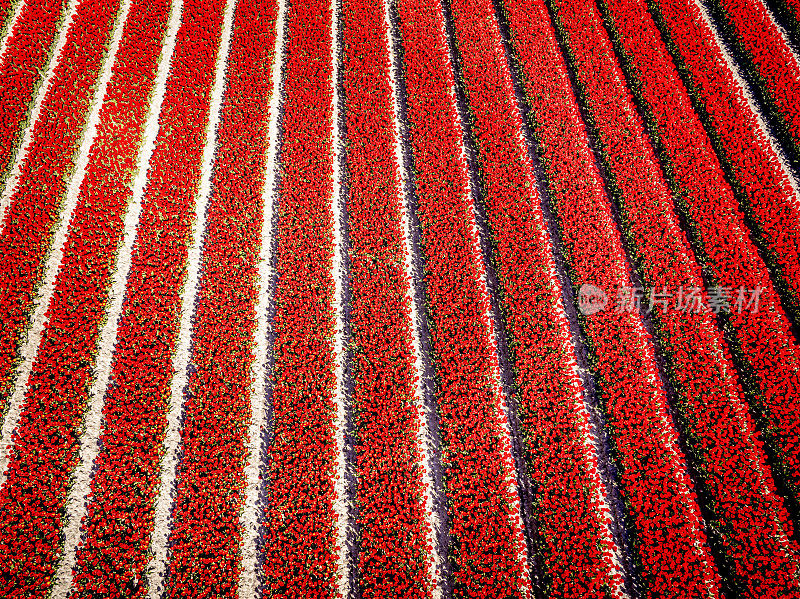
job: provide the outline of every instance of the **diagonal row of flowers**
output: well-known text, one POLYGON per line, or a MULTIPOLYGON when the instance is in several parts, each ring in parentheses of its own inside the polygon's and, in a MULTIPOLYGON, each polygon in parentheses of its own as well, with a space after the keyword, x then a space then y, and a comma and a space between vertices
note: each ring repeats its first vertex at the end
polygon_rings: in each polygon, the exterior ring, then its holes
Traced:
MULTIPOLYGON (((496 261, 502 306, 514 356, 520 431, 526 453, 527 469, 536 493, 536 520, 540 538, 537 543, 548 593, 576 597, 617 595, 621 586, 620 573, 612 560, 613 543, 610 537, 594 451, 591 446, 581 387, 575 371, 568 324, 560 300, 560 291, 530 159, 521 134, 522 125, 492 3, 454 0, 450 3, 461 71, 461 83, 467 97, 479 173, 485 192, 483 200, 496 261)), ((615 397, 636 397, 655 422, 653 453, 665 454, 666 471, 682 468, 670 446, 670 434, 665 435, 657 406, 660 396, 653 376, 646 386, 634 384, 633 379, 620 376, 608 381, 606 401, 614 412, 615 397)), ((625 365, 632 371, 654 371, 651 348, 647 347, 642 325, 629 316, 602 325, 639 349, 625 365)), ((689 545, 702 546, 695 515, 683 514, 680 531, 688 547, 679 553, 688 561, 698 555, 689 545)), ((624 453, 638 421, 635 415, 629 423, 613 417, 619 448, 624 453)), ((593 335, 597 355, 619 361, 621 353, 603 343, 601 330, 593 335)), ((620 270, 592 273, 607 283, 626 281, 620 270)), ((685 483, 678 480, 675 502, 691 507, 685 483)), ((645 506, 633 499, 639 522, 655 520, 645 506)), ((637 478, 638 465, 629 465, 632 477, 637 478)), ((647 495, 647 485, 638 484, 641 493, 647 495)), ((629 485, 631 496, 636 496, 635 485, 629 485)))
POLYGON ((217 134, 211 197, 208 201, 199 286, 194 315, 191 356, 181 432, 182 453, 177 475, 177 490, 173 506, 173 525, 170 534, 170 560, 166 586, 168 597, 236 597, 240 568, 240 547, 243 535, 240 520, 246 485, 244 470, 248 455, 248 426, 251 414, 251 371, 259 290, 258 265, 264 207, 261 191, 264 184, 277 14, 276 0, 241 0, 236 4, 231 45, 227 60, 225 92, 217 134))
MULTIPOLYGON (((61 271, 46 318, 49 322, 42 339, 40 354, 34 366, 0 495, 2 506, 2 540, 6 591, 30 597, 45 593, 60 546, 59 531, 69 472, 77 459, 78 430, 92 374, 91 358, 104 300, 99 294, 110 267, 102 252, 113 253, 121 227, 113 218, 114 208, 125 203, 124 181, 117 185, 89 167, 72 224, 78 233, 65 248, 61 271), (96 194, 102 196, 101 205, 110 212, 98 209, 96 194)), ((7 341, 22 333, 32 304, 32 293, 42 276, 53 229, 58 218, 77 149, 88 114, 90 94, 98 76, 119 3, 84 2, 79 7, 43 107, 43 117, 35 124, 34 139, 9 211, 0 243, 3 252, 2 271, 4 334, 7 341)), ((114 118, 144 111, 144 98, 133 97, 131 103, 119 106, 106 105, 101 114, 100 134, 94 148, 95 154, 106 152, 116 139, 133 146, 133 156, 127 161, 124 153, 111 166, 124 173, 135 156, 135 141, 115 127, 114 118)), ((120 51, 137 54, 143 50, 138 42, 139 28, 123 37, 120 51)), ((11 392, 11 367, 17 358, 10 344, 4 374, 5 391, 11 392)), ((146 21, 149 15, 144 9, 131 13, 131 22, 146 21)), ((127 74, 117 71, 115 81, 118 85, 127 74)))
MULTIPOLYGON (((93 377, 97 343, 117 250, 123 234, 123 219, 131 194, 130 184, 135 165, 170 4, 166 0, 159 2, 134 1, 125 24, 94 141, 70 227, 52 300, 46 314, 47 322, 33 368, 4 483, 0 492, 2 511, 2 553, 6 596, 46 596, 61 544, 59 537, 70 474, 77 463, 80 427, 93 377)), ((102 23, 109 27, 116 7, 89 2, 79 12, 70 35, 77 45, 69 44, 62 62, 73 65, 53 80, 53 93, 76 86, 79 100, 58 102, 46 122, 60 125, 58 132, 41 130, 28 160, 33 162, 66 150, 58 147, 81 136, 75 121, 83 108, 88 75, 74 72, 82 65, 96 69, 100 53, 108 39, 98 27, 102 23), (74 48, 81 48, 81 56, 73 56, 74 48), (69 109, 75 105, 82 107, 77 113, 69 109)), ((27 207, 33 215, 51 220, 58 216, 56 206, 27 207)), ((23 178, 18 203, 40 190, 42 185, 26 184, 23 178)), ((51 173, 52 160, 46 160, 35 172, 57 177, 64 164, 51 173)), ((24 232, 33 240, 38 229, 32 226, 24 232)), ((57 191, 47 200, 56 204, 60 201, 57 191)), ((4 264, 13 265, 12 253, 4 264)), ((5 235, 14 234, 7 227, 5 235)))
MULTIPOLYGON (((708 495, 712 496, 710 507, 725 546, 729 565, 734 565, 736 584, 776 586, 781 586, 777 580, 758 580, 751 572, 772 570, 764 564, 783 563, 789 570, 795 558, 786 549, 788 523, 786 513, 775 490, 725 343, 711 313, 687 314, 671 311, 658 311, 654 315, 661 348, 667 360, 676 392, 679 421, 708 495), (732 426, 737 434, 729 434, 732 426)), ((525 74, 526 95, 532 107, 532 125, 542 148, 554 207, 558 214, 575 213, 573 235, 562 217, 562 231, 576 253, 591 256, 608 242, 586 243, 593 236, 582 223, 602 220, 595 216, 587 219, 585 210, 597 212, 602 205, 605 221, 612 216, 592 154, 553 29, 542 25, 549 18, 543 2, 505 0, 504 5, 513 35, 514 46, 525 74), (593 165, 588 175, 586 165, 593 165)), ((579 76, 585 81, 585 99, 589 110, 600 118, 595 119, 601 139, 607 139, 607 157, 615 161, 609 172, 614 181, 630 182, 616 188, 626 229, 630 231, 634 254, 647 268, 640 271, 645 282, 653 287, 701 286, 698 269, 689 263, 688 243, 680 232, 675 219, 653 218, 670 212, 666 189, 661 182, 661 205, 655 212, 641 199, 647 197, 635 183, 648 151, 639 126, 635 143, 622 143, 626 113, 632 114, 632 105, 599 113, 593 94, 616 98, 625 90, 612 78, 614 73, 607 66, 601 73, 612 73, 607 79, 596 79, 596 72, 588 68, 579 76), (674 251, 683 245, 683 259, 674 251)), ((596 24, 590 41, 599 47, 603 40, 596 24)), ((581 39, 586 39, 586 29, 581 29, 581 39)), ((650 205, 659 207, 657 196, 650 205)))
MULTIPOLYGON (((668 413, 667 399, 656 368, 654 349, 637 314, 604 312, 582 321, 591 353, 592 368, 609 426, 610 439, 619 464, 621 489, 632 525, 636 560, 649 593, 660 593, 676 589, 689 596, 717 595, 719 579, 703 533, 697 502, 686 471, 686 463, 677 446, 677 435, 668 413)), ((559 74, 565 83, 565 66, 552 58, 558 55, 553 43, 547 72, 532 72, 529 94, 543 103, 534 107, 532 119, 557 121, 548 129, 538 128, 548 170, 552 198, 571 278, 576 286, 590 282, 611 291, 632 284, 619 235, 596 168, 586 176, 586 166, 594 163, 573 104, 571 120, 551 104, 570 97, 568 86, 553 98, 544 99, 541 87, 530 88, 559 74)), ((470 99, 479 159, 483 166, 490 224, 511 211, 493 196, 508 197, 526 184, 513 178, 526 171, 519 166, 526 154, 522 146, 515 163, 509 160, 509 140, 521 125, 491 3, 452 1, 456 32, 463 61, 463 83, 470 99), (494 49, 489 43, 494 28, 494 49)), ((539 17, 515 25, 529 36, 553 32, 543 28, 550 18, 539 4, 539 17)), ((500 249, 510 236, 496 233, 500 249)), ((517 13, 528 13, 532 7, 515 5, 517 13)), ((534 177, 528 165, 528 181, 534 177)))
MULTIPOLYGON (((46 65, 54 49, 56 34, 70 0, 48 0, 43 2, 26 2, 22 12, 10 31, 5 51, 0 58, 0 190, 2 190, 10 171, 14 156, 22 136, 22 128, 28 118, 35 92, 43 77, 46 65)), ((12 6, 0 7, 0 18, 10 19, 12 6)), ((4 23, 0 21, 0 34, 4 28, 4 23)), ((6 0, 5 5, 15 4, 6 0)), ((6 22, 6 27, 13 24, 6 22)))
POLYGON ((425 485, 422 478, 424 450, 419 444, 421 406, 416 405, 415 390, 419 380, 415 372, 410 304, 407 296, 410 282, 405 272, 400 189, 395 153, 394 124, 387 25, 382 2, 343 0, 341 14, 342 44, 342 84, 345 114, 347 187, 346 208, 349 241, 350 327, 352 406, 355 443, 359 542, 358 565, 360 594, 366 599, 399 596, 421 599, 432 596, 433 586, 429 578, 431 547, 427 540, 432 531, 425 513, 425 485))
MULTIPOLYGON (((120 1, 105 3, 94 0, 83 0, 78 7, 41 108, 40 117, 32 126, 32 140, 24 160, 16 187, 12 189, 0 236, 0 320, 3 324, 0 334, 0 413, 5 413, 13 387, 15 368, 19 361, 19 349, 28 328, 36 292, 44 274, 45 262, 61 213, 67 187, 90 110, 90 104, 120 1)), ((22 121, 27 113, 37 80, 29 71, 42 68, 50 46, 47 38, 56 27, 59 6, 42 6, 43 14, 37 10, 25 15, 17 30, 19 34, 12 37, 2 63, 0 77, 0 182, 8 175, 13 148, 18 145, 22 121)))
POLYGON ((742 285, 748 288, 763 287, 766 292, 756 313, 730 311, 729 320, 736 333, 733 339, 756 375, 759 396, 753 410, 762 418, 765 440, 777 455, 776 469, 785 479, 794 499, 800 496, 800 349, 791 331, 791 325, 782 309, 767 269, 750 237, 743 215, 725 178, 707 135, 693 110, 687 93, 643 1, 608 1, 606 7, 631 78, 640 95, 642 108, 652 123, 671 182, 681 195, 678 205, 695 234, 697 254, 707 265, 712 283, 724 288, 733 288, 742 285))
POLYGON ((692 99, 703 106, 703 114, 698 114, 710 135, 717 143, 722 164, 726 166, 732 185, 742 199, 742 208, 756 225, 754 232, 761 238, 770 265, 780 274, 785 299, 797 318, 800 313, 800 202, 776 154, 716 41, 695 0, 656 0, 648 3, 667 33, 668 47, 681 69, 692 99))
POLYGON ((221 30, 223 1, 205 2, 185 0, 159 120, 155 148, 150 159, 140 218, 118 328, 109 384, 103 407, 103 424, 83 529, 84 539, 77 550, 73 596, 143 596, 147 591, 144 583, 150 537, 154 524, 154 506, 161 482, 159 462, 163 454, 175 347, 177 342, 181 304, 181 290, 185 274, 202 154, 206 142, 210 92, 215 72, 221 30))
POLYGON ((774 112, 781 131, 795 156, 800 156, 800 65, 773 20, 764 2, 760 0, 714 0, 712 4, 719 12, 724 27, 730 31, 737 46, 754 75, 766 98, 771 104, 769 110, 774 112))

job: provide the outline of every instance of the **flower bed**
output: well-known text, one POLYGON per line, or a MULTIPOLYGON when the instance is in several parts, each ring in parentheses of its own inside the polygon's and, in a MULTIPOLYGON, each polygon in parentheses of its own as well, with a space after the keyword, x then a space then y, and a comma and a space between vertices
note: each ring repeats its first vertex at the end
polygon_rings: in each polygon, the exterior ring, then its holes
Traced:
POLYGON ((337 590, 337 517, 335 511, 336 428, 334 335, 333 222, 332 204, 333 184, 332 119, 333 109, 332 54, 332 13, 329 0, 315 0, 305 4, 290 2, 287 15, 284 75, 283 138, 279 158, 282 168, 277 214, 276 274, 272 386, 273 433, 267 452, 266 476, 269 499, 264 516, 264 592, 266 596, 336 597, 337 590))
POLYGON ((264 184, 272 67, 276 33, 277 3, 273 0, 240 0, 237 5, 227 72, 227 83, 219 127, 211 197, 208 203, 201 269, 192 337, 191 371, 188 380, 181 437, 182 454, 173 509, 174 523, 170 539, 169 596, 236 597, 240 566, 239 551, 242 538, 239 516, 243 506, 250 406, 250 377, 256 321, 255 308, 259 291, 257 263, 260 249, 260 225, 263 214, 261 189, 264 184))
POLYGON ((154 515, 154 503, 160 484, 160 468, 173 369, 173 353, 177 341, 181 296, 202 154, 205 143, 210 91, 214 74, 224 2, 185 1, 159 121, 159 130, 149 166, 139 225, 118 328, 117 340, 103 412, 104 422, 84 527, 85 539, 78 549, 74 588, 76 597, 145 596, 144 575, 154 515))
POLYGON ((80 426, 94 374, 97 341, 102 324, 117 249, 123 234, 123 217, 132 193, 128 185, 135 166, 158 56, 167 19, 168 2, 141 1, 132 5, 123 33, 88 164, 71 224, 62 262, 37 358, 28 381, 27 399, 17 430, 17 442, 1 497, 4 522, 25 522, 28 532, 2 538, 9 597, 16 592, 28 597, 46 596, 61 544, 59 535, 71 472, 77 463, 80 426))
POLYGON ((342 1, 342 84, 345 102, 347 189, 347 222, 349 234, 350 313, 354 426, 356 462, 359 543, 358 560, 360 596, 377 599, 395 594, 418 599, 431 596, 432 582, 428 577, 430 547, 425 547, 430 526, 426 521, 422 464, 424 452, 417 442, 420 424, 415 395, 417 376, 414 369, 411 313, 407 296, 409 282, 404 270, 400 183, 396 161, 387 30, 382 3, 358 0, 342 1))
POLYGON ((695 235, 697 254, 708 270, 711 281, 721 289, 733 290, 742 285, 749 289, 763 288, 758 312, 727 310, 726 315, 735 332, 734 340, 754 374, 760 394, 754 398, 756 412, 763 421, 764 437, 778 457, 778 469, 786 479, 795 497, 800 496, 800 349, 791 331, 791 326, 781 306, 765 265, 758 255, 731 189, 726 182, 718 161, 700 121, 693 111, 687 94, 644 3, 614 1, 607 4, 609 17, 619 33, 616 38, 622 46, 629 76, 634 81, 647 119, 653 124, 668 175, 677 191, 678 205, 695 235))
MULTIPOLYGON (((32 141, 4 219, 5 224, 0 234, 0 319, 3 324, 0 334, 0 414, 5 412, 13 385, 13 378, 20 344, 28 327, 35 294, 43 276, 46 260, 61 213, 64 199, 90 111, 90 103, 110 39, 120 1, 83 0, 67 34, 67 40, 42 106, 39 119, 34 125, 32 141)), ((0 148, 9 148, 12 144, 16 131, 0 141, 0 148)), ((34 63, 24 65, 26 70, 36 67, 34 63)), ((25 93, 23 88, 20 96, 27 104, 25 93)), ((11 95, 17 93, 16 88, 8 88, 11 95)))
POLYGON ((775 116, 784 137, 796 159, 800 156, 800 67, 795 56, 777 28, 763 2, 752 0, 715 0, 712 4, 719 15, 723 25, 733 38, 737 48, 747 64, 775 116))
MULTIPOLYGON (((705 486, 712 499, 711 512, 716 518, 715 529, 719 531, 740 569, 739 575, 749 568, 758 568, 761 559, 787 560, 788 553, 779 545, 786 542, 786 514, 776 493, 740 387, 720 333, 711 314, 690 314, 657 306, 652 314, 675 388, 680 423, 705 486), (748 524, 754 521, 761 523, 754 530, 748 524), (731 427, 740 432, 730 435, 731 427)), ((532 125, 541 144, 554 204, 570 205, 570 199, 581 197, 580 190, 587 189, 585 165, 594 163, 567 73, 551 28, 533 25, 537 15, 546 16, 544 4, 506 0, 505 5, 513 35, 513 42, 526 76, 526 96, 532 107, 532 125), (571 150, 566 140, 581 140, 571 150)), ((702 286, 701 281, 686 268, 676 268, 666 252, 650 252, 647 248, 656 247, 660 229, 668 239, 669 225, 634 210, 623 210, 635 254, 646 260, 647 270, 642 269, 643 279, 653 289, 702 286)), ((597 205, 607 204, 599 172, 594 167, 591 184, 596 194, 586 205, 597 211, 597 205)), ((585 236, 575 236, 576 249, 603 247, 604 243, 584 244, 585 236)), ((598 222, 598 216, 588 215, 575 222, 598 222)), ((620 160, 615 175, 621 177, 627 164, 620 160)))
POLYGON ((730 176, 731 183, 743 198, 743 209, 756 225, 756 231, 767 250, 767 259, 781 275, 781 284, 785 289, 784 295, 796 318, 800 312, 800 203, 772 147, 717 44, 714 35, 695 2, 687 0, 651 0, 648 4, 667 33, 668 47, 683 75, 694 104, 703 106, 703 111, 698 114, 709 133, 730 176))
MULTIPOLYGON (((9 33, 9 41, 0 60, 0 184, 5 182, 10 170, 16 147, 22 135, 20 129, 26 118, 37 87, 40 83, 69 0, 50 0, 42 3, 27 2, 14 27, 9 33)), ((10 17, 11 7, 4 10, 0 6, 0 18, 5 11, 10 17)), ((4 28, 0 22, 0 32, 4 28)))
POLYGON ((397 4, 403 55, 403 69, 409 130, 414 167, 414 189, 424 267, 427 310, 430 323, 432 360, 437 382, 436 397, 442 437, 442 463, 445 469, 445 492, 449 506, 450 543, 448 560, 452 563, 454 593, 465 596, 479 596, 487 592, 495 596, 522 597, 531 592, 513 461, 505 427, 501 392, 495 379, 497 366, 486 299, 479 282, 483 266, 476 246, 477 240, 456 108, 451 91, 454 85, 440 6, 436 1, 400 0, 397 4))
MULTIPOLYGON (((497 275, 501 285, 500 300, 515 357, 515 383, 519 390, 520 431, 527 454, 527 472, 537 493, 535 517, 541 538, 538 542, 547 586, 558 596, 605 596, 616 593, 621 583, 620 573, 612 562, 612 543, 600 499, 603 493, 596 467, 596 457, 590 442, 580 382, 573 367, 575 361, 547 233, 526 144, 517 132, 522 128, 502 43, 491 3, 453 0, 451 5, 461 67, 461 75, 471 117, 471 127, 484 193, 485 210, 494 248, 497 275)), ((610 286, 626 279, 618 249, 616 256, 603 255, 618 268, 609 267, 603 272, 584 273, 595 283, 610 286)), ((640 323, 638 335, 633 317, 628 315, 603 324, 626 332, 644 357, 649 355, 640 323)), ((635 395, 631 379, 614 380, 618 393, 635 395)), ((644 395, 654 392, 655 386, 640 387, 644 395)), ((587 252, 597 250, 595 243, 586 243, 587 252)), ((620 351, 613 351, 610 358, 620 361, 620 351)), ((596 353, 606 356, 607 347, 600 347, 596 353)), ((614 225, 606 217, 606 227, 614 225)))

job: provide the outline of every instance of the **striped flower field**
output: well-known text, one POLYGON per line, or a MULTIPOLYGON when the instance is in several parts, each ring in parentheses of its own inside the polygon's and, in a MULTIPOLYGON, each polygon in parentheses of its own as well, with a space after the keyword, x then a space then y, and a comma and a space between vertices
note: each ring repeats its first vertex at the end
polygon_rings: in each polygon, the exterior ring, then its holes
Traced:
POLYGON ((0 597, 18 599, 273 599, 800 598, 800 0, 160 0, 0 0, 0 597))

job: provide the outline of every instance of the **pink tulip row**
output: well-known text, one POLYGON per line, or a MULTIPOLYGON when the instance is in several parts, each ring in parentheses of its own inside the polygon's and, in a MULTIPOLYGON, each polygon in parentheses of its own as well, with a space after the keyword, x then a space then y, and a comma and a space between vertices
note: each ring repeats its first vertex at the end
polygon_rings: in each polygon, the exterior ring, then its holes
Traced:
POLYGON ((349 252, 350 269, 353 408, 354 414, 358 516, 360 536, 358 567, 360 595, 366 599, 399 596, 422 599, 431 596, 432 586, 427 574, 431 547, 426 545, 430 525, 426 524, 422 468, 423 450, 417 442, 420 424, 415 398, 417 379, 414 369, 410 307, 406 295, 410 284, 404 270, 400 186, 396 161, 387 31, 382 3, 359 0, 344 0, 342 7, 342 57, 348 176, 347 214, 350 243, 349 252))
POLYGON ((186 0, 183 6, 182 23, 178 32, 163 101, 155 147, 148 168, 148 175, 120 320, 109 385, 103 409, 104 420, 83 529, 84 538, 77 551, 74 586, 75 597, 143 597, 146 593, 145 575, 150 537, 154 523, 154 504, 160 482, 159 461, 162 454, 181 302, 180 294, 186 267, 191 223, 208 118, 209 96, 215 70, 224 1, 186 0))
MULTIPOLYGON (((527 146, 519 136, 522 126, 492 4, 482 0, 452 0, 451 5, 461 67, 462 84, 468 101, 480 175, 484 186, 486 215, 495 251, 502 306, 515 356, 515 382, 519 392, 520 430, 527 456, 527 471, 536 490, 536 520, 541 539, 539 551, 549 591, 558 596, 603 597, 616 594, 621 581, 612 561, 612 548, 600 502, 602 492, 594 454, 590 449, 585 410, 581 404, 581 384, 573 367, 575 360, 571 346, 569 327, 560 304, 560 292, 527 146)), ((585 273, 597 284, 610 283, 607 273, 585 273)), ((630 329, 632 318, 626 317, 610 325, 630 329)), ((622 380, 623 392, 631 392, 630 381, 622 380)))
POLYGON ((780 122, 782 131, 795 153, 800 152, 800 66, 772 19, 762 0, 716 0, 714 4, 719 10, 724 26, 730 30, 736 43, 751 66, 758 82, 775 111, 780 122))
POLYGON ((264 595, 271 597, 333 597, 337 595, 337 517, 333 507, 337 497, 334 479, 337 455, 336 428, 334 335, 335 331, 333 261, 333 150, 332 13, 330 0, 314 0, 306 3, 290 2, 287 11, 284 73, 283 136, 279 159, 282 168, 277 213, 276 275, 272 388, 273 425, 266 466, 268 497, 263 523, 264 595))
POLYGON ((227 82, 218 131, 212 190, 207 210, 202 266, 193 327, 192 368, 188 379, 181 436, 182 455, 173 510, 167 596, 172 597, 236 597, 242 536, 239 518, 243 506, 250 406, 250 381, 259 287, 257 266, 263 210, 261 190, 264 184, 272 66, 275 45, 277 9, 276 0, 241 0, 237 3, 227 69, 227 82))
POLYGON ((732 191, 725 179, 708 137, 693 109, 685 89, 644 3, 633 0, 612 0, 607 5, 632 78, 641 94, 643 110, 655 128, 669 175, 679 192, 679 205, 696 234, 698 254, 717 285, 728 288, 740 285, 750 288, 758 286, 765 288, 758 313, 738 313, 730 310, 729 321, 735 331, 735 341, 754 373, 760 393, 756 401, 756 412, 762 412, 766 441, 778 455, 779 469, 786 478, 795 496, 800 496, 800 348, 792 335, 790 323, 782 309, 767 269, 757 252, 732 191))
MULTIPOLYGON (((5 225, 0 235, 0 320, 3 324, 0 334, 0 413, 5 411, 13 384, 13 375, 18 359, 19 345, 28 326, 35 293, 44 274, 45 262, 61 212, 70 175, 73 170, 89 113, 93 90, 100 72, 104 50, 108 46, 120 1, 83 0, 67 34, 67 41, 43 103, 39 119, 33 126, 32 141, 4 219, 5 225)), ((12 147, 19 125, 18 118, 13 131, 0 142, 0 148, 12 147)), ((21 89, 24 108, 31 98, 21 89)), ((24 69, 37 68, 29 62, 24 69)), ((14 102, 10 102, 8 110, 13 110, 14 102)), ((9 87, 9 94, 18 93, 9 87)))
MULTIPOLYGON (((51 54, 68 0, 49 0, 44 2, 27 2, 13 30, 9 32, 9 40, 4 53, 0 60, 0 182, 5 181, 11 167, 11 162, 22 133, 21 128, 26 119, 36 89, 41 82, 47 61, 51 54)), ((0 8, 0 19, 5 15, 10 18, 10 2, 6 1, 6 9, 0 8)), ((4 24, 0 23, 0 32, 4 24)))
MULTIPOLYGON (((663 314, 656 311, 657 329, 675 384, 681 423, 715 507, 714 512, 728 552, 734 558, 739 582, 750 579, 754 588, 759 583, 746 572, 777 560, 790 564, 795 558, 782 545, 786 540, 786 513, 776 495, 769 471, 764 465, 764 457, 722 337, 710 315, 663 314), (756 528, 750 527, 753 521, 760 522, 756 528), (730 435, 731 427, 739 432, 730 435)), ((580 197, 579 190, 588 188, 585 164, 593 165, 593 159, 566 71, 551 28, 533 23, 543 23, 547 15, 544 4, 506 0, 505 4, 514 37, 514 42, 525 75, 526 95, 532 105, 532 120, 542 147, 554 204, 569 205, 570 199, 580 197), (568 143, 579 144, 570 150, 568 143)), ((670 271, 676 274, 661 255, 647 256, 651 282, 660 286, 674 284, 678 280, 665 278, 670 271)), ((598 171, 592 167, 591 185, 597 196, 587 198, 590 209, 607 203, 598 171)), ((643 220, 641 230, 651 238, 635 236, 635 244, 643 249, 652 243, 652 225, 643 220)), ((599 217, 594 214, 582 218, 583 222, 599 222, 599 217)), ((637 217, 635 211, 628 211, 629 223, 637 217)))
POLYGON ((46 314, 47 323, 29 381, 24 410, 18 425, 15 448, 0 497, 3 533, 0 539, 3 554, 4 596, 45 597, 61 547, 59 536, 71 472, 77 464, 80 426, 92 383, 99 330, 103 322, 116 251, 122 237, 124 212, 132 194, 127 182, 135 165, 167 15, 168 2, 141 1, 133 3, 123 34, 92 149, 72 221, 52 301, 46 314))
POLYGON ((713 34, 694 0, 659 0, 648 4, 656 7, 656 13, 668 31, 670 51, 685 71, 690 95, 703 105, 706 116, 704 122, 712 138, 716 138, 721 149, 721 159, 729 166, 733 176, 731 182, 745 198, 744 210, 757 224, 758 232, 767 248, 770 262, 776 265, 782 276, 782 283, 787 289, 787 300, 797 315, 800 311, 800 203, 780 165, 778 158, 757 120, 716 41, 713 34))
POLYGON ((530 594, 530 582, 525 564, 526 548, 518 513, 519 496, 513 483, 514 463, 504 429, 499 385, 493 381, 496 362, 486 301, 480 289, 481 257, 477 250, 467 170, 462 151, 462 136, 452 92, 454 82, 448 53, 441 5, 436 0, 401 0, 396 4, 403 49, 403 68, 414 179, 426 289, 426 301, 431 327, 432 362, 437 378, 436 396, 442 439, 442 463, 445 470, 445 492, 449 507, 450 559, 454 594, 465 597, 491 596, 522 597, 530 594))

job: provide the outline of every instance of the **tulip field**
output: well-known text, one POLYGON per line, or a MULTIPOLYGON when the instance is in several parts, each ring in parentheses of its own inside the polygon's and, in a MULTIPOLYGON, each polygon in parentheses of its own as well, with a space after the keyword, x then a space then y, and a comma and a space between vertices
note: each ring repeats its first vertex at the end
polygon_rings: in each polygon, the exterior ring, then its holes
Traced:
POLYGON ((183 598, 480 599, 800 599, 800 0, 0 0, 0 598, 29 599, 183 598))

